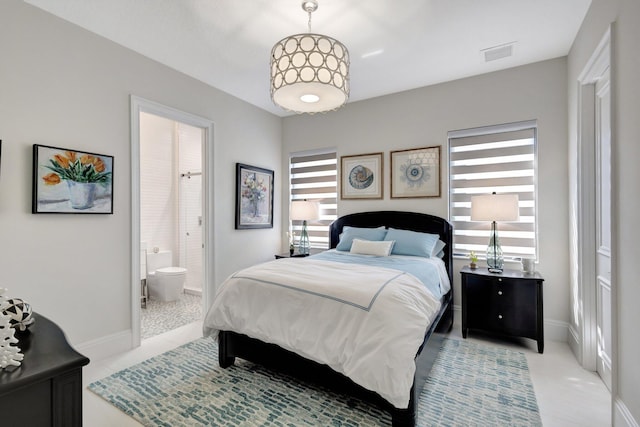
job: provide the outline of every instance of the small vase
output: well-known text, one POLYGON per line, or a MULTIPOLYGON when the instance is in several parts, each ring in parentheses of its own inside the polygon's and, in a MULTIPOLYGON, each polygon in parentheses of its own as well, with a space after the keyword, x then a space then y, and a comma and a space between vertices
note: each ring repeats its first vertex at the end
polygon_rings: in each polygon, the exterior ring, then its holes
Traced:
POLYGON ((96 194, 96 183, 83 183, 67 180, 70 196, 70 202, 73 209, 87 209, 93 206, 96 194))
POLYGON ((470 268, 472 269, 476 269, 477 267, 476 263, 471 262, 469 265, 470 268))

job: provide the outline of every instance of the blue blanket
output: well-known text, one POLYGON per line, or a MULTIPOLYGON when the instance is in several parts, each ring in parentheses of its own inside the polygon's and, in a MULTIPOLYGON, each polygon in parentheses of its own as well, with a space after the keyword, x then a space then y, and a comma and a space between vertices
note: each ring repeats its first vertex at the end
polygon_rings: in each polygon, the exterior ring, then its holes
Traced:
POLYGON ((311 256, 316 259, 336 262, 367 265, 398 270, 412 275, 422 282, 425 286, 436 298, 441 299, 443 294, 440 284, 440 278, 437 267, 426 259, 420 257, 398 256, 377 256, 353 254, 341 251, 330 250, 311 256))

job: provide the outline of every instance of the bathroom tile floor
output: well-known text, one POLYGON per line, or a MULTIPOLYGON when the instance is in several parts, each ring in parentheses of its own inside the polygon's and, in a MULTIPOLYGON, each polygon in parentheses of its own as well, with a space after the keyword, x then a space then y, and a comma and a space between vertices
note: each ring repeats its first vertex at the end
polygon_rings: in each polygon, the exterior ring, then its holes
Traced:
POLYGON ((141 308, 141 338, 144 340, 198 320, 203 319, 202 306, 202 300, 201 296, 187 293, 182 293, 179 300, 168 302, 163 302, 152 299, 148 300, 146 308, 141 308))

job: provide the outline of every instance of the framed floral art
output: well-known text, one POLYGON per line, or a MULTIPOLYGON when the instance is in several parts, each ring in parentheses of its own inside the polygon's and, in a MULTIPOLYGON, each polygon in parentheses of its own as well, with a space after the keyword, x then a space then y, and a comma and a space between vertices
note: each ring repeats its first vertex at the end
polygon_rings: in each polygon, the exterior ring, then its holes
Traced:
POLYGON ((391 158, 391 198, 406 198, 437 197, 441 197, 441 189, 440 146, 434 146, 422 148, 394 151, 390 152, 391 158))
POLYGON ((235 229, 273 228, 273 189, 274 171, 244 164, 236 163, 236 210, 235 229))
POLYGON ((32 213, 66 213, 113 214, 113 164, 115 159, 111 156, 34 144, 33 149, 33 174, 32 213))
POLYGON ((383 199, 383 153, 376 153, 360 155, 346 156, 341 156, 341 166, 340 195, 341 199, 383 199))

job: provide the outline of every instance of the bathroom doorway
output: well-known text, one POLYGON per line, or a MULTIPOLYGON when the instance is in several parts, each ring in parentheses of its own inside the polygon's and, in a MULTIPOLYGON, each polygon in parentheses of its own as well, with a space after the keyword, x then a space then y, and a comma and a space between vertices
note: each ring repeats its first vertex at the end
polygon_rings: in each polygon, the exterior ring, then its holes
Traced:
POLYGON ((134 347, 140 345, 142 341, 199 320, 203 319, 206 297, 205 280, 211 270, 205 262, 209 257, 206 242, 207 230, 211 209, 206 189, 211 188, 210 175, 212 122, 132 96, 132 245, 133 251, 132 276, 132 341, 134 347))
POLYGON ((201 319, 202 315, 202 265, 203 261, 202 234, 202 150, 204 139, 204 129, 172 119, 141 111, 140 116, 140 217, 141 257, 146 257, 141 266, 141 276, 143 280, 143 293, 141 317, 141 340, 161 334, 201 319))

